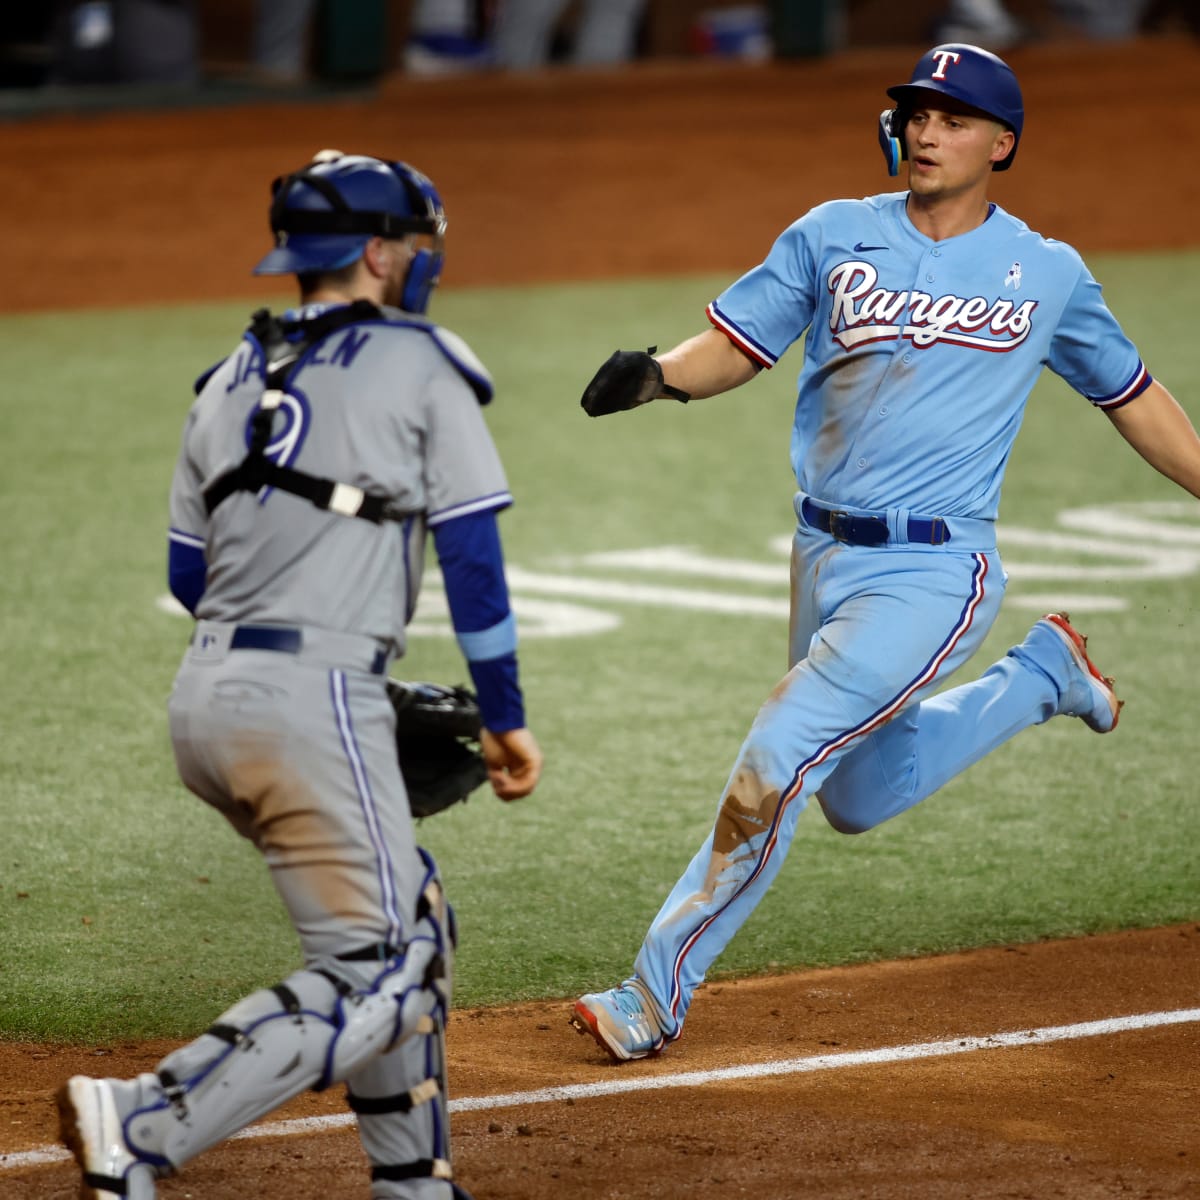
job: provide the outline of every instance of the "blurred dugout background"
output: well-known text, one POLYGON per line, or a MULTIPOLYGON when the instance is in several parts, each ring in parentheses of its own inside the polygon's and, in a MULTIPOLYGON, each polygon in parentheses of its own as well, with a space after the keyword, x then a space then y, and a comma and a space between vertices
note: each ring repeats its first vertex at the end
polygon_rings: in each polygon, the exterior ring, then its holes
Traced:
POLYGON ((35 108, 38 95, 64 97, 64 90, 81 98, 112 85, 189 94, 215 88, 312 90, 360 87, 397 72, 425 74, 608 65, 650 59, 753 59, 818 57, 847 48, 965 39, 1002 51, 1021 42, 1058 38, 1109 38, 1159 33, 1200 35, 1200 4, 1195 0, 909 0, 771 0, 767 3, 723 3, 715 0, 359 0, 58 0, 44 4, 5 5, 0 25, 0 88, 11 101, 18 92, 35 108))

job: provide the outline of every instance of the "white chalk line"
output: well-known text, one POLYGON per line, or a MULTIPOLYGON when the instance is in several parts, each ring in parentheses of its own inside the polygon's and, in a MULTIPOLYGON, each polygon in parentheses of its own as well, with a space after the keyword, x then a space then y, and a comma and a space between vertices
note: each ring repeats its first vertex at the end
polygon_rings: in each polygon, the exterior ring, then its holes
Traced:
MULTIPOLYGON (((1066 1025, 930 1042, 769 1061, 716 1069, 649 1076, 622 1072, 621 1077, 594 1083, 566 1085, 487 1096, 452 1098, 449 1105, 451 1113, 504 1108, 673 1088, 689 1088, 777 1076, 918 1060, 980 1051, 1018 1047, 1117 1034, 1179 1024, 1200 1022, 1200 1007, 1132 1015, 1066 1025)), ((353 1124, 355 1115, 347 1113, 256 1124, 234 1135, 234 1139, 288 1136, 334 1129, 353 1124)), ((21 1152, 0 1155, 0 1171, 60 1162, 72 1157, 65 1149, 52 1145, 21 1152)))

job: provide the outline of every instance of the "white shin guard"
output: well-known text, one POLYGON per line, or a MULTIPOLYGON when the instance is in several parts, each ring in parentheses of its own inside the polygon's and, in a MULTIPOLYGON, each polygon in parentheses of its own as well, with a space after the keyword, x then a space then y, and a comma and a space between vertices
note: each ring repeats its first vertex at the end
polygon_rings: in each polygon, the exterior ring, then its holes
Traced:
MULTIPOLYGON (((228 1010, 205 1034, 163 1059, 155 1076, 139 1077, 141 1101, 123 1122, 129 1148, 150 1163, 174 1169, 308 1088, 318 1090, 355 1075, 410 1037, 421 1046, 437 1043, 435 1072, 405 1085, 417 1105, 439 1095, 441 1113, 430 1124, 427 1147, 416 1161, 432 1164, 423 1174, 440 1174, 443 1145, 445 1084, 441 1037, 448 996, 453 949, 449 912, 435 876, 430 879, 415 932, 403 950, 374 960, 362 954, 315 962, 272 988, 253 993, 228 1010)), ((414 1063, 430 1055, 424 1050, 402 1058, 414 1063)))
POLYGON ((409 1037, 385 1054, 372 1060, 347 1080, 347 1102, 356 1115, 360 1139, 371 1167, 371 1200, 409 1194, 416 1179, 451 1179, 451 1173, 443 1022, 435 1016, 435 1027, 428 1035, 409 1037))

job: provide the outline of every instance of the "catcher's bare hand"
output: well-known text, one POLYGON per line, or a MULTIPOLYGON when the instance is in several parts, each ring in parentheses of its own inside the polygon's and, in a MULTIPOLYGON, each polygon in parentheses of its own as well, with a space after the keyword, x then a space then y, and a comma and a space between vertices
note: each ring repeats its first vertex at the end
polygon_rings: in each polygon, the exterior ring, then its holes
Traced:
POLYGON ((690 398, 687 392, 665 385, 662 367, 653 356, 654 347, 648 352, 618 350, 602 365, 586 388, 581 399, 581 405, 588 414, 594 417, 635 408, 661 396, 667 396, 685 402, 690 398))
POLYGON ((543 755, 533 734, 525 727, 501 732, 494 732, 484 728, 481 735, 481 746, 491 785, 495 793, 501 800, 508 801, 523 797, 531 793, 539 780, 543 762, 543 755))

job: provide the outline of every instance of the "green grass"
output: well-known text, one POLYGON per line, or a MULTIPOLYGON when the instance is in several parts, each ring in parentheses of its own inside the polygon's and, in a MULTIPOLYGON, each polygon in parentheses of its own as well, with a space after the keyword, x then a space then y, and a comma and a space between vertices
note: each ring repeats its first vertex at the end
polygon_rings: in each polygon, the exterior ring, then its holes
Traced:
MULTIPOLYGON (((164 590, 166 495, 192 376, 226 352, 250 304, 2 318, 0 344, 8 384, 0 400, 4 444, 0 786, 0 1038, 90 1041, 193 1033, 244 992, 275 981, 296 965, 297 944, 257 855, 176 781, 164 709, 188 623, 154 607, 164 590)), ((1192 652, 1197 624, 1194 567, 1165 578, 1074 583, 1070 590, 1118 595, 1128 607, 1086 618, 1100 662, 1117 674, 1129 703, 1116 736, 1102 739, 1065 720, 1024 734, 914 811, 860 838, 839 837, 809 811, 776 886, 717 964, 718 974, 840 963, 1200 918, 1192 652)), ((590 637, 525 639, 521 658, 531 723, 548 754, 544 783, 528 801, 504 807, 485 791, 419 830, 440 863, 463 930, 455 1002, 466 1005, 572 994, 626 974, 647 922, 706 833, 729 765, 753 713, 784 665, 785 621, 582 599, 621 617, 619 629, 590 637)), ((703 326, 702 306, 727 280, 692 279, 449 293, 437 298, 437 317, 466 337, 496 375, 499 397, 488 415, 519 502, 501 519, 509 564, 532 571, 785 597, 787 564, 768 545, 791 527, 787 441, 799 352, 736 396, 590 421, 577 408, 583 382, 616 346, 669 345, 703 326), (698 581, 565 564, 573 555, 667 545, 779 566, 777 586, 698 581)), ((1001 525, 1051 529, 1063 508, 1184 498, 1131 454, 1104 419, 1049 376, 1036 390, 1006 483, 1001 525)), ((1200 254, 1099 258, 1091 265, 1150 366, 1184 403, 1200 393, 1200 352, 1188 320, 1200 302, 1200 254)), ((969 676, 1021 637, 1032 616, 1019 599, 1055 584, 1014 579, 1004 611, 969 676)), ((459 682, 466 674, 452 640, 417 637, 403 674, 459 682)), ((1021 548, 1005 558, 1040 562, 1046 555, 1021 548)), ((1179 548, 1197 545, 1193 517, 1179 548)))

